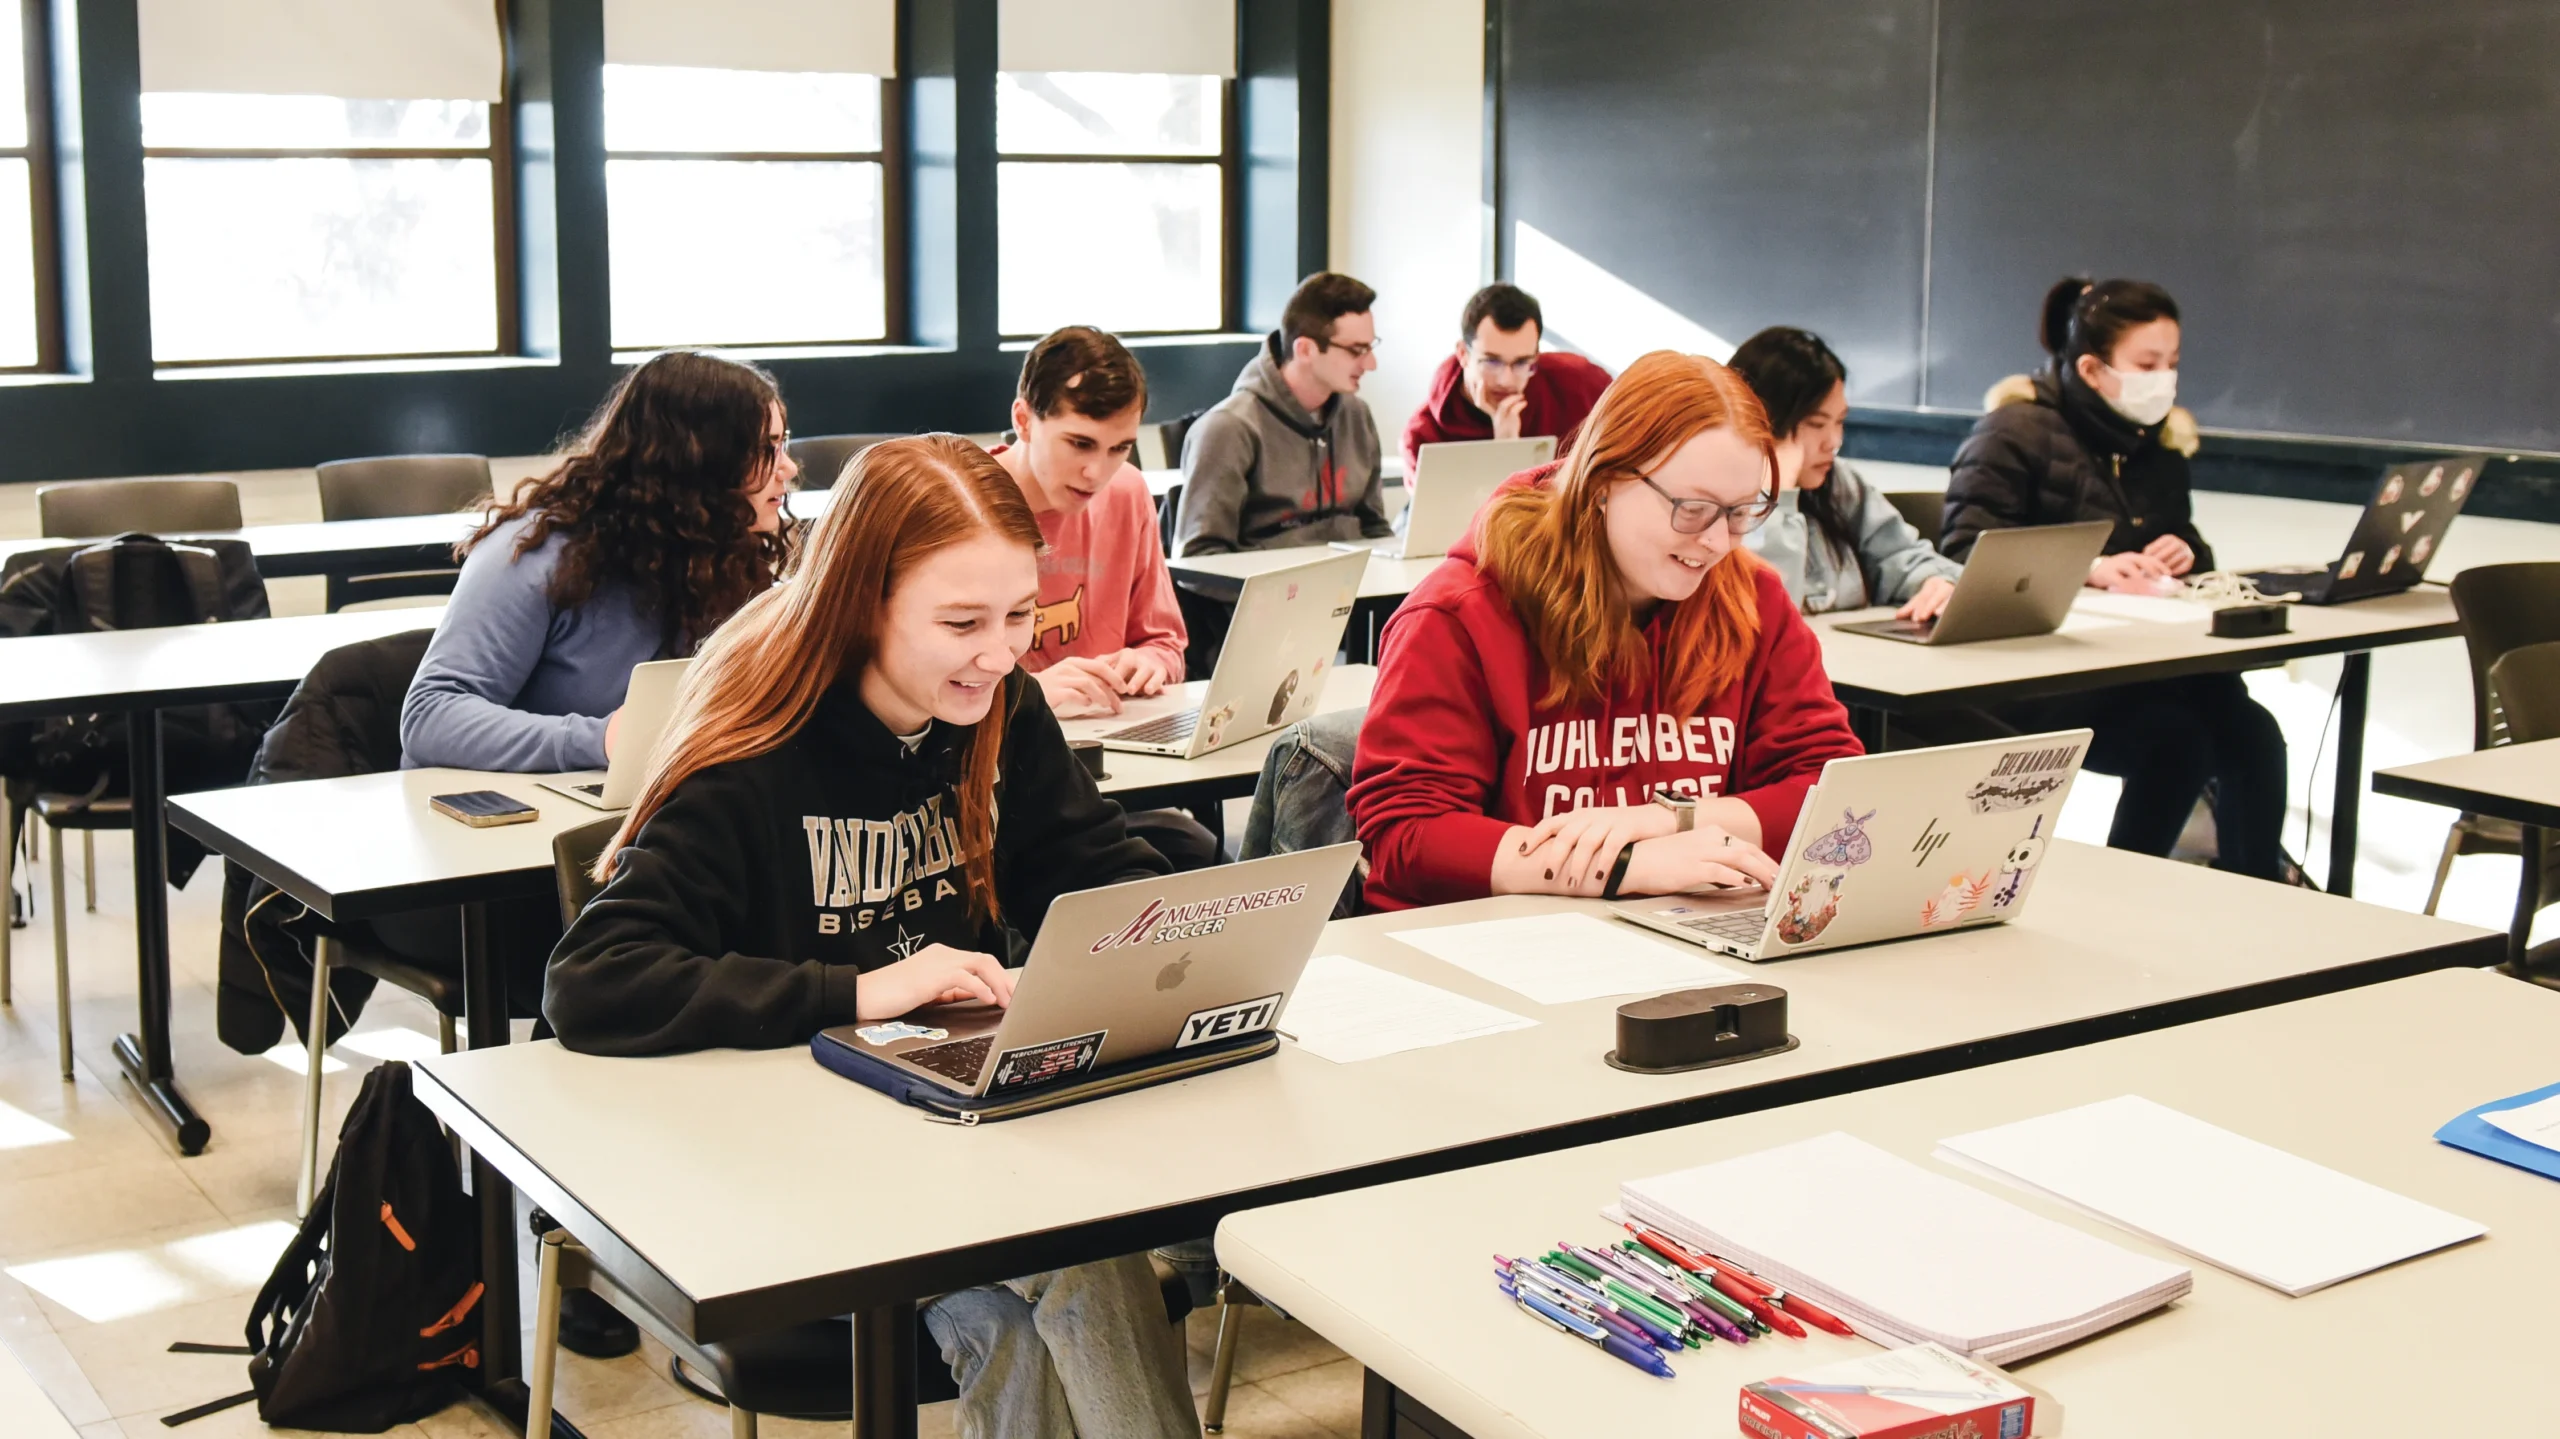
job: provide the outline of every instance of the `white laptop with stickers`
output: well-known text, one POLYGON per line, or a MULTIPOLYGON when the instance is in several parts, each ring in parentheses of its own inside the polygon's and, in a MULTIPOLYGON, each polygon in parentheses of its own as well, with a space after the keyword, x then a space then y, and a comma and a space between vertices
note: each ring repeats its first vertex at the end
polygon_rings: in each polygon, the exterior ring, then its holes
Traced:
POLYGON ((604 812, 628 810, 639 797, 655 747, 673 714, 681 682, 692 662, 689 657, 641 663, 633 668, 622 707, 616 745, 606 770, 569 773, 537 781, 538 786, 604 812))
POLYGON ((1176 694, 1132 701, 1109 729, 1081 721, 1068 727, 1070 738, 1097 738, 1106 749, 1191 759, 1300 721, 1314 711, 1343 637, 1370 556, 1365 552, 1343 553, 1309 549, 1307 559, 1246 578, 1213 675, 1197 702, 1184 704, 1176 694))
POLYGON ((2006 921, 2023 912, 2068 794, 2085 758, 2093 731, 2078 729, 1981 742, 1831 760, 1808 797, 1783 851, 1772 851, 1781 868, 1773 887, 1621 901, 1613 910, 1619 918, 1745 960, 1758 961, 2006 921))

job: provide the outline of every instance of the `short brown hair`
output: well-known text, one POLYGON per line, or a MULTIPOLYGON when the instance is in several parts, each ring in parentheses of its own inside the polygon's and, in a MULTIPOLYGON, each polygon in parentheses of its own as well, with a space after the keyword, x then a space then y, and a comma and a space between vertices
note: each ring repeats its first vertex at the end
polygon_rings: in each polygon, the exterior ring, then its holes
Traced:
POLYGON ((1295 342, 1302 337, 1314 341, 1321 347, 1329 347, 1335 325, 1344 316, 1371 311, 1377 294, 1371 287, 1346 275, 1330 272, 1319 272, 1304 279, 1290 297, 1283 310, 1280 330, 1284 359, 1294 352, 1295 342))
POLYGON ((1127 348, 1111 334, 1090 326, 1068 326, 1049 333, 1031 348, 1021 370, 1017 395, 1036 416, 1048 418, 1067 408, 1091 419, 1108 419, 1136 406, 1143 410, 1148 393, 1142 368, 1127 348))

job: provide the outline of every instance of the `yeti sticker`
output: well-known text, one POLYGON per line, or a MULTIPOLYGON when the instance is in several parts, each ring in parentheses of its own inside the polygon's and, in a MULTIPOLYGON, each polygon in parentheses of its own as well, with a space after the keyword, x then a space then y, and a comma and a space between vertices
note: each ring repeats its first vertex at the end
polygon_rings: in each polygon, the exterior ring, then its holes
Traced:
POLYGON ((1197 1012, 1187 1017, 1173 1047, 1178 1050, 1198 1045, 1239 1038, 1271 1029, 1277 1020, 1283 995, 1274 994, 1197 1012))

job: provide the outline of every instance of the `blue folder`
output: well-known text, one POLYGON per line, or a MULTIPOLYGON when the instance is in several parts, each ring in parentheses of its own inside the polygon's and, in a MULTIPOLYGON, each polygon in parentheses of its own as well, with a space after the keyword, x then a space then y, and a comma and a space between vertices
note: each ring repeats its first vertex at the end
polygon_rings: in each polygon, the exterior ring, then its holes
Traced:
POLYGON ((2556 1084, 2478 1106, 2445 1124, 2433 1136, 2442 1143, 2555 1179, 2560 1179, 2560 1153, 2522 1140, 2480 1118, 2483 1111, 2500 1111, 2525 1106, 2560 1093, 2560 1084, 2556 1084))

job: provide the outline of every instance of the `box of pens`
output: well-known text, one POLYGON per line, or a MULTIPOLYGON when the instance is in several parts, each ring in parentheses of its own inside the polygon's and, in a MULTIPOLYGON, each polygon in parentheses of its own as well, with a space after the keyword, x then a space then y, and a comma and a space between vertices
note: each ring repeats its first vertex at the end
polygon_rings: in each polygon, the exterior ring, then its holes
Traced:
POLYGON ((1740 1395, 1740 1429, 1759 1439, 2028 1439, 2059 1433, 2060 1409, 2049 1397, 1992 1368, 1934 1344, 1922 1344, 1863 1356, 1743 1385, 1740 1395))
POLYGON ((1532 1318, 1659 1378, 1675 1377, 1668 1357, 1715 1342, 1746 1344, 1773 1333, 1802 1339, 1810 1327, 1845 1336, 1854 1332, 1835 1316, 1735 1266, 1690 1248, 1644 1225, 1629 1223, 1624 1237, 1608 1245, 1562 1243, 1539 1258, 1495 1256, 1497 1282, 1506 1298, 1532 1318))

